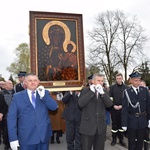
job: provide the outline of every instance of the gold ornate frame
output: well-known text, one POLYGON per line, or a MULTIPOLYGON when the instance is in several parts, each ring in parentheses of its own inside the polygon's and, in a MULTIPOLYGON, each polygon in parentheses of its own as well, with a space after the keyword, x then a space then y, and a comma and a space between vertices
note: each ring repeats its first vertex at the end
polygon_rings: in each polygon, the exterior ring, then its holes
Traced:
POLYGON ((82 18, 82 14, 55 13, 53 12, 44 12, 30 11, 30 52, 31 72, 32 72, 38 75, 42 85, 46 88, 50 89, 52 91, 80 90, 85 82, 85 72, 84 49, 83 31, 82 18), (59 41, 63 41, 62 43, 59 41))

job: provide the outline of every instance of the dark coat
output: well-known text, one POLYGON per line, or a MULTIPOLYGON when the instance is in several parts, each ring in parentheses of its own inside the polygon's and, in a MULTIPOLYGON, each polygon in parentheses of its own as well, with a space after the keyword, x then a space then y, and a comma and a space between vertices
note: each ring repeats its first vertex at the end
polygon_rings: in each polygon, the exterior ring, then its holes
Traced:
POLYGON ((63 117, 67 120, 70 121, 74 121, 72 120, 79 122, 81 121, 81 110, 78 105, 78 99, 79 97, 75 95, 75 92, 73 92, 72 96, 69 91, 68 93, 65 94, 62 100, 65 105, 65 108, 63 113, 63 117))
POLYGON ((1 91, 0 90, 0 94, 3 95, 5 101, 7 105, 7 107, 9 107, 12 100, 12 98, 15 92, 14 89, 10 90, 10 91, 5 89, 1 91))
POLYGON ((8 110, 8 107, 5 101, 4 97, 2 93, 0 93, 0 113, 4 114, 3 115, 3 118, 5 118, 5 116, 8 110))
POLYGON ((81 94, 79 98, 78 103, 79 106, 82 110, 82 114, 80 128, 80 132, 81 134, 90 135, 94 135, 97 131, 98 128, 98 133, 99 135, 107 133, 106 132, 106 126, 107 128, 106 121, 106 107, 111 107, 113 103, 107 94, 101 95, 99 93, 98 100, 95 93, 93 92, 88 88, 84 88, 81 90, 81 94))
POLYGON ((135 105, 138 101, 140 104, 140 108, 141 112, 146 112, 146 115, 141 115, 140 117, 136 117, 135 114, 135 113, 139 113, 139 108, 133 108, 129 103, 126 95, 124 91, 122 103, 122 127, 125 127, 135 129, 141 129, 147 127, 148 123, 148 120, 150 120, 150 97, 147 88, 143 87, 139 87, 139 95, 137 95, 132 87, 131 87, 126 90, 128 93, 130 99, 133 105, 135 105))
POLYGON ((123 91, 128 88, 125 84, 121 83, 123 84, 120 85, 116 83, 117 84, 112 84, 114 85, 110 86, 109 94, 111 98, 112 96, 113 100, 113 104, 116 105, 122 105, 122 101, 123 91))
POLYGON ((19 92, 24 90, 24 88, 21 83, 17 83, 19 84, 16 84, 15 89, 14 87, 15 92, 19 92))

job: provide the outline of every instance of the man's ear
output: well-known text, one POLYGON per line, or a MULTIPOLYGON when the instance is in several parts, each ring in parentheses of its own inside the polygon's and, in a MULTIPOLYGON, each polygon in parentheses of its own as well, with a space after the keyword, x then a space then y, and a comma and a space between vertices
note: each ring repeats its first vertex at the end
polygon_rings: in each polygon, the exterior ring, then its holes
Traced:
POLYGON ((92 78, 91 83, 94 84, 94 80, 92 78))

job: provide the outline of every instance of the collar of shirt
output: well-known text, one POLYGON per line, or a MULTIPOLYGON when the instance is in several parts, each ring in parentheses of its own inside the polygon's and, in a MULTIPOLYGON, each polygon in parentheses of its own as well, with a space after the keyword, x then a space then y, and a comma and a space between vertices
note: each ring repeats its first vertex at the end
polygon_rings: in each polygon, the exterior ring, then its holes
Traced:
MULTIPOLYGON (((30 102, 32 102, 31 93, 33 92, 31 90, 27 89, 28 97, 29 95, 30 102)), ((34 94, 35 96, 36 98, 36 89, 34 94)))
POLYGON ((135 93, 137 93, 136 89, 138 89, 139 92, 139 87, 135 88, 137 87, 132 86, 133 90, 134 88, 135 93))

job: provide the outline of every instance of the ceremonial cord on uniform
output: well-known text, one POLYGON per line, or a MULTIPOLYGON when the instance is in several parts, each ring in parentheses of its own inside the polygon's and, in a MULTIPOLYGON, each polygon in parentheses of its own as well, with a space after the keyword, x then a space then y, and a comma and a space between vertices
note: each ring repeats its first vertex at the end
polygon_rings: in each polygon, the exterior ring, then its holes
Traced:
POLYGON ((129 96, 127 90, 125 90, 126 98, 127 96, 128 101, 133 108, 137 108, 138 107, 139 108, 139 112, 141 112, 140 107, 140 103, 138 102, 134 105, 132 104, 129 96))

